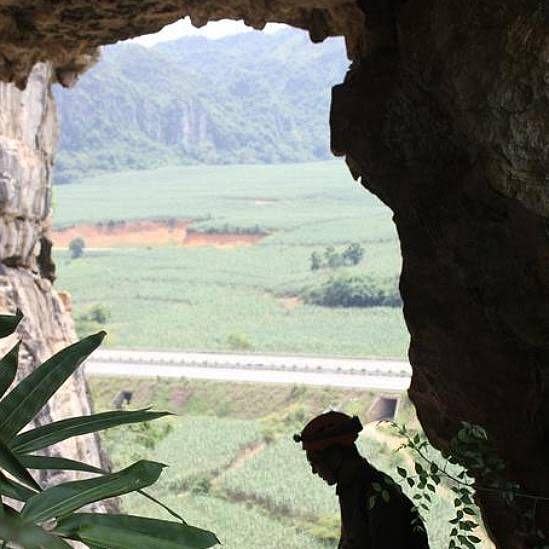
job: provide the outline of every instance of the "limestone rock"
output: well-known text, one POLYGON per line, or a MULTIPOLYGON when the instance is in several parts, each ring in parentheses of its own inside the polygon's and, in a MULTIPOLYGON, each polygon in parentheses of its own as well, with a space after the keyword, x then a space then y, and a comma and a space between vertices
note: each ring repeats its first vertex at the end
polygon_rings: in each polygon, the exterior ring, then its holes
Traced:
POLYGON ((36 63, 47 60, 53 63, 60 82, 72 86, 76 74, 86 69, 96 58, 98 46, 144 34, 158 32, 162 27, 189 15, 194 26, 201 27, 209 21, 225 18, 241 20, 257 29, 262 29, 267 22, 278 22, 309 30, 312 41, 320 41, 328 36, 345 35, 350 56, 355 56, 361 47, 362 33, 362 14, 354 0, 277 0, 272 2, 264 0, 231 0, 224 2, 209 0, 198 2, 190 0, 100 0, 92 2, 73 0, 53 3, 47 0, 19 1, 16 8, 11 0, 1 0, 0 5, 0 80, 13 81, 20 87, 24 87, 27 78, 36 63))
MULTIPOLYGON (((26 90, 20 91, 12 84, 0 83, 0 312, 5 313, 21 309, 25 317, 17 332, 23 343, 20 355, 19 378, 24 377, 53 354, 76 340, 72 318, 51 284, 54 272, 51 256, 51 244, 47 237, 51 204, 51 169, 58 130, 54 104, 50 91, 52 72, 50 65, 38 64, 31 73, 26 90)), ((91 407, 83 372, 79 371, 68 380, 54 400, 40 412, 37 424, 72 416, 91 414, 91 407)), ((102 453, 96 436, 74 438, 60 446, 46 450, 51 454, 60 454, 100 466, 109 466, 102 453)), ((1 340, 2 351, 6 351, 9 343, 1 340)), ((46 482, 51 479, 51 475, 42 479, 46 482)))

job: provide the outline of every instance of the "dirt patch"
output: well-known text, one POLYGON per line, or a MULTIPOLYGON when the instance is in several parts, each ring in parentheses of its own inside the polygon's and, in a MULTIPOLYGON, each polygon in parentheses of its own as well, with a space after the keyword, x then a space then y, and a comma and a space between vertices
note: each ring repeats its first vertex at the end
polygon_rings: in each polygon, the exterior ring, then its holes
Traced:
POLYGON ((212 246, 218 248, 230 248, 247 246, 251 246, 257 243, 265 237, 265 235, 259 234, 240 234, 218 233, 187 232, 182 244, 187 247, 208 246, 212 246))
POLYGON ((286 310, 293 310, 304 303, 303 302, 299 297, 293 297, 287 297, 279 298, 278 300, 282 307, 286 310))
POLYGON ((210 246, 221 248, 230 248, 254 245, 267 235, 261 234, 203 233, 188 230, 192 222, 184 220, 174 220, 164 221, 145 220, 141 221, 114 222, 91 224, 83 224, 53 231, 52 240, 57 248, 66 248, 73 239, 79 237, 83 238, 87 248, 144 247, 182 246, 187 247, 210 246))

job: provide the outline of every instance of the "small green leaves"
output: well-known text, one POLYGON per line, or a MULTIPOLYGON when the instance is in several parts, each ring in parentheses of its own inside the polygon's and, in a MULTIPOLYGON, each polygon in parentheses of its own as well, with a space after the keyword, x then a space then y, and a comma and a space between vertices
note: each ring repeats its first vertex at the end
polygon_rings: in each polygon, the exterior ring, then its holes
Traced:
MULTIPOLYGON (((419 512, 430 512, 431 505, 435 500, 437 487, 445 484, 455 494, 454 505, 456 512, 455 517, 449 521, 452 526, 448 547, 455 549, 470 548, 481 542, 480 538, 471 533, 478 527, 477 522, 465 519, 477 515, 473 507, 473 494, 472 479, 465 470, 455 470, 458 463, 467 463, 467 459, 472 460, 478 465, 484 464, 484 458, 474 453, 470 445, 480 439, 486 444, 486 438, 484 430, 476 429, 472 426, 467 426, 464 433, 455 439, 460 441, 458 445, 461 449, 465 443, 469 445, 463 453, 456 452, 459 458, 447 453, 443 456, 428 448, 428 443, 422 435, 410 431, 398 426, 394 426, 400 435, 406 439, 401 446, 410 449, 417 457, 414 461, 415 476, 409 474, 407 470, 402 467, 397 467, 397 474, 416 492, 411 496, 415 504, 416 518, 412 520, 413 528, 415 523, 421 524, 419 512)), ((512 492, 512 488, 508 488, 507 493, 512 492)), ((455 446, 451 451, 456 451, 455 446)))

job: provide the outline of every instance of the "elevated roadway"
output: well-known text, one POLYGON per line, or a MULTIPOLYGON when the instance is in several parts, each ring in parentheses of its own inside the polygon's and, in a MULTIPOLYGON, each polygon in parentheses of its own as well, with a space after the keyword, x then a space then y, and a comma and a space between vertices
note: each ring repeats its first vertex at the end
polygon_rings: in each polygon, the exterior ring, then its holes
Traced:
POLYGON ((407 390, 410 384, 411 368, 408 362, 392 360, 271 355, 265 354, 216 353, 124 350, 97 350, 86 362, 86 373, 91 376, 122 377, 183 378, 242 382, 298 384, 366 389, 401 392, 407 390))

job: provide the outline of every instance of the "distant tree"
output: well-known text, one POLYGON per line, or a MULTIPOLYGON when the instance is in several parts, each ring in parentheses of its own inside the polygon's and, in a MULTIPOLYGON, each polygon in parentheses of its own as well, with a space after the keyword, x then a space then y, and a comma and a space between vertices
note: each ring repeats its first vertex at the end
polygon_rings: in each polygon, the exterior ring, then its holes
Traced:
POLYGON ((82 256, 84 252, 85 247, 85 243, 84 239, 80 237, 76 237, 70 241, 69 245, 69 249, 72 259, 76 259, 82 256))
POLYGON ((319 253, 315 251, 311 254, 310 259, 310 269, 313 271, 319 270, 322 266, 322 259, 319 253))
POLYGON ((342 257, 345 263, 352 265, 356 265, 362 261, 365 252, 363 247, 358 243, 352 243, 342 252, 342 257))
POLYGON ((333 246, 328 246, 324 252, 324 256, 328 267, 334 269, 339 267, 344 264, 343 259, 341 254, 337 252, 333 246))
POLYGON ((88 311, 87 315, 87 319, 98 323, 104 325, 108 320, 110 316, 110 311, 104 306, 99 304, 94 306, 88 311))

